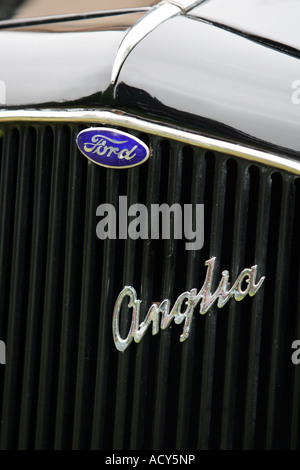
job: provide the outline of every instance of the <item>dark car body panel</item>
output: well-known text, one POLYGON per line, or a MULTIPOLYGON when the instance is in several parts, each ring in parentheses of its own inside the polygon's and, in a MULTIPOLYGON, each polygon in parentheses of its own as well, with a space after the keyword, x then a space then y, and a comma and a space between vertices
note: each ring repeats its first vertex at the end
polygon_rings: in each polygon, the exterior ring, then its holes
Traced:
POLYGON ((236 10, 229 19, 217 0, 207 0, 187 12, 182 7, 176 15, 156 25, 130 49, 112 84, 112 70, 124 36, 133 32, 135 27, 121 19, 115 24, 109 16, 102 29, 95 19, 82 24, 82 18, 26 18, 27 24, 14 23, 18 13, 9 15, 11 23, 0 23, 1 64, 0 73, 0 339, 6 346, 6 363, 0 365, 0 448, 7 449, 98 449, 114 455, 119 451, 158 450, 162 454, 209 449, 299 449, 300 425, 300 366, 291 360, 294 341, 300 338, 300 228, 298 222, 300 207, 299 121, 300 107, 292 101, 293 86, 300 78, 297 32, 286 35, 267 26, 269 4, 274 4, 286 23, 292 14, 280 1, 244 1, 252 12, 246 12, 233 0, 222 0, 236 10), (97 236, 98 206, 107 203, 121 213, 120 196, 125 196, 129 207, 142 202, 149 211, 153 204, 204 205, 204 246, 199 250, 186 250, 184 240, 174 236, 142 239, 123 236, 102 239, 97 236), (188 339, 180 341, 183 328, 182 317, 151 332, 151 326, 139 343, 128 331, 135 325, 132 305, 123 303, 119 336, 131 339, 123 350, 117 348, 113 307, 124 285, 136 290, 144 318, 152 304, 176 304, 176 299, 186 300, 185 292, 203 291, 210 312, 195 308, 188 339), (150 148, 150 157, 144 164, 120 171, 93 164, 76 146, 77 135, 92 126, 127 132, 150 148), (257 273, 259 291, 251 290, 249 271, 257 273), (214 263, 212 279, 206 282, 208 259, 214 263), (238 290, 230 290, 239 278, 238 290), (261 21, 252 22, 261 13, 261 21))
POLYGON ((0 40, 4 43, 11 43, 10 49, 2 59, 1 80, 5 80, 7 107, 44 107, 64 105, 81 105, 96 106, 101 102, 101 94, 109 87, 111 69, 119 43, 124 34, 123 30, 113 30, 112 31, 90 32, 52 33, 10 31, 0 32, 0 40), (78 54, 79 50, 83 50, 82 54, 78 54))
POLYGON ((257 147, 261 145, 277 151, 290 152, 299 155, 300 146, 299 135, 299 108, 292 103, 292 83, 300 73, 299 59, 239 35, 189 17, 179 16, 163 23, 134 48, 121 71, 116 90, 117 102, 138 113, 150 112, 154 119, 162 117, 175 124, 185 123, 201 132, 208 133, 222 139, 251 144, 257 147), (130 89, 135 89, 135 94, 130 95, 130 89), (175 31, 181 31, 180 35, 175 31))
MULTIPOLYGON (((86 32, 53 33, 26 31, 2 32, 3 42, 10 40, 13 48, 3 54, 1 80, 6 81, 7 107, 41 107, 64 106, 120 108, 138 114, 150 111, 154 120, 165 120, 174 126, 185 122, 189 128, 206 135, 267 150, 298 157, 300 149, 299 132, 299 106, 292 103, 293 83, 300 75, 299 59, 294 53, 281 50, 263 38, 263 25, 255 30, 255 36, 248 35, 246 26, 242 31, 225 29, 231 25, 221 14, 217 17, 218 3, 214 9, 214 2, 205 2, 189 12, 188 17, 179 14, 158 26, 137 45, 129 55, 121 69, 116 86, 110 86, 110 74, 119 44, 126 33, 126 29, 86 32), (219 24, 210 24, 210 17, 219 24), (203 10, 204 20, 198 18, 203 10)), ((259 16, 259 5, 254 2, 253 15, 259 16)), ((281 33, 271 37, 279 41, 285 35, 281 33)), ((294 35, 290 43, 295 46, 294 35)), ((287 17, 287 7, 284 11, 287 17)))
POLYGON ((195 7, 191 13, 193 16, 204 19, 212 23, 216 23, 254 38, 260 38, 261 42, 272 43, 276 46, 281 44, 282 49, 289 48, 299 55, 300 47, 300 39, 298 31, 298 19, 300 15, 300 6, 298 1, 291 0, 277 1, 245 0, 242 2, 238 0, 228 0, 225 2, 221 0, 210 0, 199 6, 195 7))

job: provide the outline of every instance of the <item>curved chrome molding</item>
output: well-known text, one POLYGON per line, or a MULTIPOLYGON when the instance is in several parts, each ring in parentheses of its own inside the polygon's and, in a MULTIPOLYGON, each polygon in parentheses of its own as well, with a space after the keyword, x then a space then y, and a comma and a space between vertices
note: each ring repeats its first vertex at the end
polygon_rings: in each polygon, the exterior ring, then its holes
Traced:
POLYGON ((116 81, 122 66, 127 57, 136 45, 146 36, 161 23, 170 18, 179 14, 185 13, 198 4, 202 3, 204 0, 193 1, 189 0, 167 1, 166 0, 157 4, 132 27, 123 38, 121 42, 113 65, 111 77, 111 84, 113 85, 116 81))
POLYGON ((126 34, 121 42, 113 65, 111 77, 111 84, 115 84, 121 68, 126 58, 137 44, 157 26, 167 19, 171 18, 181 12, 181 9, 176 5, 164 3, 166 4, 159 4, 153 8, 150 12, 141 18, 126 34))
POLYGON ((203 149, 224 153, 253 162, 266 165, 292 173, 296 175, 300 175, 300 160, 282 156, 258 150, 242 145, 207 137, 202 135, 153 122, 145 120, 135 116, 129 115, 117 110, 109 111, 105 110, 65 109, 15 110, 2 110, 0 112, 0 124, 3 122, 60 122, 97 124, 126 127, 126 128, 160 136, 163 138, 175 140, 185 144, 205 148, 203 149))

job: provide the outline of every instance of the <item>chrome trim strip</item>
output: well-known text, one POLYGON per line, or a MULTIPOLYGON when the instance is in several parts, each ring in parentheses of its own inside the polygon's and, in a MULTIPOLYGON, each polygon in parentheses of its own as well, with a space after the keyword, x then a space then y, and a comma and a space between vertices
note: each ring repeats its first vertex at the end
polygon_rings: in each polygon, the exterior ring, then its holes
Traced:
POLYGON ((28 18, 16 20, 4 20, 0 21, 0 30, 4 29, 13 28, 17 28, 40 25, 50 23, 54 23, 84 20, 97 19, 110 17, 131 14, 148 12, 153 7, 138 7, 134 8, 129 8, 109 10, 104 10, 81 13, 67 14, 47 16, 43 16, 35 18, 28 18))
POLYGON ((188 131, 182 130, 155 122, 148 121, 135 116, 125 114, 121 111, 115 110, 110 111, 102 110, 71 109, 69 110, 56 108, 56 109, 24 110, 0 110, 0 124, 6 122, 67 122, 71 123, 76 122, 80 123, 109 125, 114 126, 121 126, 130 129, 157 135, 163 138, 175 140, 183 143, 187 145, 192 145, 204 148, 204 149, 229 154, 233 156, 287 171, 296 175, 300 175, 300 159, 299 161, 290 157, 285 157, 275 154, 250 148, 243 145, 233 143, 208 137, 188 131))
POLYGON ((115 84, 121 68, 127 57, 136 45, 156 27, 164 21, 182 12, 181 9, 177 6, 167 3, 163 4, 159 4, 155 6, 132 27, 125 35, 121 42, 112 68, 111 79, 111 84, 115 84))

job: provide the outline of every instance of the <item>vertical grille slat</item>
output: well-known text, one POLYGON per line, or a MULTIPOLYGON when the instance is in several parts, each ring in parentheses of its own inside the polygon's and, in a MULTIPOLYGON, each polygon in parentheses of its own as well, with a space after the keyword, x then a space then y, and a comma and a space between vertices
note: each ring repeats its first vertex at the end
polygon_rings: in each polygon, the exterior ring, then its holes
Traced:
POLYGON ((99 308, 95 308, 99 301, 95 302, 95 291, 99 291, 99 286, 98 277, 100 268, 96 266, 99 257, 97 248, 98 244, 95 235, 95 209, 98 204, 98 199, 100 191, 100 176, 94 165, 88 163, 87 172, 85 203, 85 216, 83 220, 84 230, 83 261, 81 295, 80 316, 78 337, 78 359, 76 385, 76 393, 74 409, 73 449, 85 449, 90 446, 91 438, 91 429, 93 421, 93 411, 95 379, 93 377, 95 370, 93 356, 96 352, 96 345, 94 339, 98 324, 97 320, 99 308))
MULTIPOLYGON (((182 346, 182 352, 179 384, 178 415, 176 443, 176 447, 180 450, 187 449, 191 438, 189 431, 191 416, 190 418, 192 404, 191 395, 193 376, 195 365, 195 324, 187 341, 182 346)), ((194 151, 193 160, 193 173, 197 177, 193 179, 191 191, 191 204, 203 204, 204 200, 205 176, 205 155, 202 150, 194 151)), ((187 291, 200 285, 199 278, 199 273, 198 269, 200 260, 200 251, 188 251, 188 258, 186 282, 187 291)), ((196 322, 194 317, 191 322, 196 322)))
MULTIPOLYGON (((120 355, 118 359, 116 389, 115 417, 114 426, 113 448, 117 450, 122 450, 124 446, 128 448, 128 442, 126 446, 124 441, 128 435, 126 437, 126 428, 127 415, 131 409, 129 387, 130 361, 130 349, 127 349, 124 353, 120 355)), ((125 240, 123 271, 123 278, 122 282, 123 286, 134 284, 134 271, 136 251, 136 245, 135 240, 129 239, 125 240)), ((138 195, 139 167, 131 169, 128 175, 127 187, 128 207, 136 202, 138 195)), ((126 338, 130 325, 130 320, 124 312, 121 318, 121 330, 125 331, 124 335, 126 338)))
POLYGON ((291 227, 292 227, 290 214, 293 213, 294 194, 292 192, 294 188, 291 177, 282 178, 283 191, 282 189, 282 200, 279 218, 280 221, 279 226, 278 253, 276 271, 276 280, 277 286, 274 297, 274 309, 272 329, 272 339, 270 367, 270 373, 267 422, 266 435, 266 448, 269 449, 283 445, 279 442, 285 438, 279 431, 281 425, 280 421, 281 415, 277 409, 281 409, 280 402, 282 398, 281 388, 283 383, 283 368, 284 358, 283 354, 284 344, 285 322, 286 314, 283 313, 286 302, 289 278, 288 275, 288 265, 290 261, 291 237, 292 239, 291 227))
MULTIPOLYGON (((130 445, 130 449, 136 449, 143 448, 147 440, 149 433, 147 426, 147 416, 149 412, 148 408, 151 402, 152 398, 148 390, 151 381, 148 376, 149 362, 153 362, 154 358, 150 356, 150 340, 149 335, 146 335, 139 345, 139 351, 137 352, 135 365, 133 391, 132 417, 131 424, 132 422, 130 445)), ((147 308, 151 303, 153 299, 154 270, 153 266, 155 254, 155 242, 148 238, 143 245, 141 275, 141 287, 140 292, 142 301, 141 306, 141 322, 145 317, 147 308)), ((149 162, 149 170, 147 176, 147 181, 146 206, 150 208, 150 204, 157 204, 159 197, 159 191, 161 168, 161 160, 162 156, 160 139, 150 139, 150 147, 153 153, 149 162)))
MULTIPOLYGON (((254 445, 256 419, 258 386, 261 347, 263 303, 264 290, 260 290, 253 299, 253 303, 250 328, 249 350, 247 372, 247 384, 246 391, 244 432, 243 445, 246 450, 252 449, 254 445)), ((255 256, 256 262, 260 268, 260 276, 265 272, 266 260, 266 251, 269 232, 269 217, 271 201, 271 177, 264 170, 261 175, 259 190, 258 206, 261 208, 258 214, 256 233, 255 256)))
MULTIPOLYGON (((221 444, 221 448, 227 449, 231 449, 233 445, 235 422, 236 392, 237 386, 238 363, 240 344, 239 346, 241 314, 238 303, 231 303, 229 309, 227 331, 227 344, 225 362, 224 385, 223 412, 222 421, 221 444)), ((241 165, 237 177, 235 201, 235 215, 234 234, 232 248, 232 268, 231 270, 233 279, 237 278, 239 271, 240 263, 244 263, 246 245, 247 217, 249 200, 250 178, 248 168, 241 165)))
MULTIPOLYGON (((298 216, 300 196, 299 185, 300 181, 298 178, 293 181, 295 192, 295 200, 293 218, 293 247, 294 249, 295 243, 298 248, 293 250, 291 258, 291 267, 294 266, 294 275, 290 277, 289 291, 293 294, 288 297, 294 301, 289 302, 289 312, 294 311, 295 315, 293 321, 287 321, 287 335, 289 338, 291 343, 300 338, 300 298, 299 300, 300 286, 300 273, 299 269, 300 263, 300 249, 298 241, 299 239, 300 228, 298 222, 298 216)), ((288 441, 289 449, 296 450, 299 448, 300 436, 300 402, 299 398, 300 394, 300 371, 299 367, 294 367, 291 376, 291 395, 289 401, 289 412, 288 416, 289 420, 288 441)), ((287 349, 288 353, 294 352, 294 349, 287 349)))
POLYGON ((2 412, 3 430, 1 437, 1 447, 9 449, 13 447, 13 443, 17 437, 17 431, 19 423, 20 396, 19 391, 21 381, 23 366, 23 345, 22 331, 25 325, 24 305, 26 305, 27 299, 26 286, 27 288, 28 264, 26 258, 30 233, 28 227, 31 227, 30 214, 31 209, 30 186, 32 182, 32 170, 35 151, 34 152, 35 141, 34 130, 30 128, 22 130, 20 136, 21 144, 19 148, 19 159, 17 179, 14 219, 13 245, 11 263, 10 295, 9 302, 9 313, 7 333, 7 342, 9 346, 7 349, 7 363, 14 364, 13 368, 6 368, 5 375, 5 381, 3 397, 3 408, 2 412))
MULTIPOLYGON (((117 260, 116 255, 116 240, 107 239, 104 245, 103 252, 102 273, 100 315, 99 324, 97 354, 95 391, 94 400, 92 439, 91 445, 92 449, 105 448, 110 445, 108 442, 113 430, 113 424, 112 414, 114 414, 114 408, 107 407, 107 399, 110 393, 115 397, 115 389, 110 392, 108 383, 111 374, 115 377, 115 351, 111 351, 111 319, 108 315, 108 312, 112 312, 113 306, 113 296, 115 265, 117 260)), ((105 201, 117 207, 118 202, 119 180, 119 175, 112 170, 107 172, 106 181, 106 197, 105 201)))
POLYGON ((74 393, 75 386, 77 365, 76 360, 77 353, 78 331, 77 327, 79 319, 80 296, 75 294, 80 292, 82 264, 82 210, 81 206, 82 196, 84 192, 83 182, 84 174, 83 162, 81 156, 77 151, 76 141, 77 129, 71 129, 70 142, 69 173, 67 204, 67 210, 68 216, 66 228, 66 241, 64 275, 64 286, 62 304, 61 337, 60 342, 60 358, 58 366, 59 370, 57 398, 57 404, 55 438, 55 449, 62 449, 71 448, 72 444, 73 412, 73 404, 75 400, 74 393))
MULTIPOLYGON (((300 368, 295 368, 293 379, 292 391, 291 408, 291 413, 289 434, 290 442, 289 447, 291 450, 295 450, 299 449, 300 433, 300 403, 299 399, 300 393, 300 368)), ((300 313, 298 308, 297 312, 297 316, 298 320, 297 325, 295 330, 296 332, 296 337, 300 339, 300 313)), ((300 305, 300 302, 297 304, 300 305)))
MULTIPOLYGON (((106 450, 285 449, 299 449, 300 423, 300 366, 292 363, 292 342, 300 337, 299 303, 300 291, 300 252, 297 219, 300 208, 300 178, 287 172, 158 136, 123 129, 150 144, 152 157, 141 166, 121 171, 100 167, 85 159, 76 146, 76 135, 88 124, 48 123, 2 124, 0 134, 0 339, 6 342, 6 364, 0 365, 0 444, 2 449, 102 449, 106 450), (189 336, 183 343, 179 340, 184 325, 173 322, 153 336, 151 324, 139 343, 134 342, 121 354, 115 347, 112 332, 112 317, 115 300, 125 285, 134 287, 141 302, 140 323, 152 304, 169 298, 171 309, 180 294, 193 288, 200 290, 207 273, 205 261, 215 256, 212 293, 216 290, 224 270, 228 270, 230 287, 243 269, 258 265, 257 281, 265 275, 264 285, 254 297, 247 296, 240 303, 233 298, 221 308, 215 303, 205 315, 199 315, 199 303, 194 311, 189 336), (196 251, 185 250, 186 239, 178 240, 171 234, 170 240, 158 239, 118 239, 118 221, 116 239, 99 239, 96 230, 99 218, 96 212, 99 204, 113 204, 118 220, 119 196, 127 196, 127 206, 140 202, 151 212, 151 204, 204 204, 204 247, 196 251)), ((120 315, 122 336, 126 337, 131 320, 131 310, 125 301, 120 315)))
POLYGON ((47 216, 49 208, 49 193, 51 169, 51 161, 50 157, 52 149, 53 137, 51 129, 38 129, 35 168, 33 213, 31 250, 30 273, 28 301, 24 359, 24 366, 22 390, 19 433, 19 448, 26 449, 32 445, 34 439, 35 415, 35 403, 37 395, 37 390, 38 370, 31 366, 38 361, 40 350, 40 340, 41 314, 43 307, 46 258, 47 228, 47 216))
POLYGON ((1 204, 0 245, 0 312, 4 312, 0 317, 0 323, 2 334, 4 334, 7 327, 6 322, 7 316, 3 314, 8 310, 9 294, 9 283, 11 268, 10 259, 11 261, 13 224, 13 218, 16 194, 16 180, 18 160, 19 133, 17 129, 8 128, 3 138, 3 150, 1 166, 1 185, 0 202, 1 204))
POLYGON ((59 355, 59 343, 61 328, 61 303, 63 283, 62 275, 64 263, 65 231, 66 226, 65 213, 68 161, 70 152, 68 147, 70 140, 68 128, 63 128, 60 132, 56 132, 54 144, 49 215, 49 225, 47 255, 47 260, 42 335, 39 382, 35 445, 38 450, 53 446, 54 420, 56 404, 56 397, 54 385, 57 381, 57 370, 59 355))
MULTIPOLYGON (((158 355, 158 363, 156 377, 156 383, 153 427, 153 449, 159 449, 165 446, 165 432, 166 426, 165 422, 167 410, 167 404, 170 391, 168 388, 168 369, 172 362, 172 357, 170 353, 171 346, 170 335, 170 329, 160 332, 158 355)), ((167 202, 170 206, 180 200, 182 164, 182 153, 180 144, 175 144, 170 153, 168 188, 167 202)), ((165 257, 161 282, 161 300, 174 297, 174 276, 176 264, 176 241, 172 238, 165 242, 165 257)), ((172 430, 168 429, 169 434, 172 430)), ((163 154, 162 158, 166 158, 163 154)))
MULTIPOLYGON (((198 448, 202 450, 210 448, 210 444, 212 401, 212 395, 216 340, 217 318, 216 307, 214 307, 209 315, 205 316, 203 354, 201 386, 200 409, 198 435, 198 448)), ((225 192, 227 175, 226 170, 226 163, 222 157, 219 159, 216 155, 215 164, 215 178, 213 184, 213 196, 212 215, 210 247, 210 257, 216 256, 216 267, 214 285, 219 277, 220 271, 220 266, 222 231, 224 223, 225 192)), ((212 289, 215 290, 217 286, 215 284, 212 289)))

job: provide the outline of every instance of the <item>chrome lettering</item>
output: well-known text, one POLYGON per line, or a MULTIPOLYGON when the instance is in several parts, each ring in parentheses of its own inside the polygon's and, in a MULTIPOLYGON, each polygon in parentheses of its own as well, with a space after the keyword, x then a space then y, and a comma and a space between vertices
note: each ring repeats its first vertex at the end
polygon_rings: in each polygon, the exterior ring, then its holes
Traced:
POLYGON ((137 144, 131 149, 124 149, 120 150, 120 148, 116 146, 108 144, 123 144, 129 141, 126 140, 122 141, 117 141, 108 137, 97 134, 92 137, 90 142, 86 142, 84 145, 84 151, 90 153, 94 153, 100 156, 105 155, 109 157, 113 154, 117 155, 119 159, 131 160, 137 153, 132 154, 137 147, 137 144))
POLYGON ((170 306, 170 300, 166 299, 159 304, 152 304, 148 311, 144 320, 140 324, 140 308, 141 300, 138 300, 136 292, 134 288, 126 285, 119 295, 115 304, 112 323, 113 331, 113 338, 117 349, 123 352, 133 340, 138 343, 152 323, 152 335, 159 333, 159 325, 162 330, 167 328, 173 320, 177 324, 183 323, 183 330, 179 340, 182 342, 188 338, 194 309, 200 303, 199 314, 206 314, 216 301, 218 308, 223 307, 233 296, 237 302, 244 299, 246 295, 254 296, 263 284, 265 278, 264 276, 256 283, 257 269, 257 265, 251 266, 253 267, 242 270, 231 288, 229 285, 229 271, 223 271, 221 279, 214 293, 211 293, 215 263, 216 258, 212 257, 204 263, 208 267, 206 277, 203 285, 199 292, 194 288, 181 294, 175 302, 173 307, 170 306), (129 331, 126 337, 122 338, 119 330, 120 310, 126 297, 130 297, 126 308, 132 309, 131 320, 129 331))

